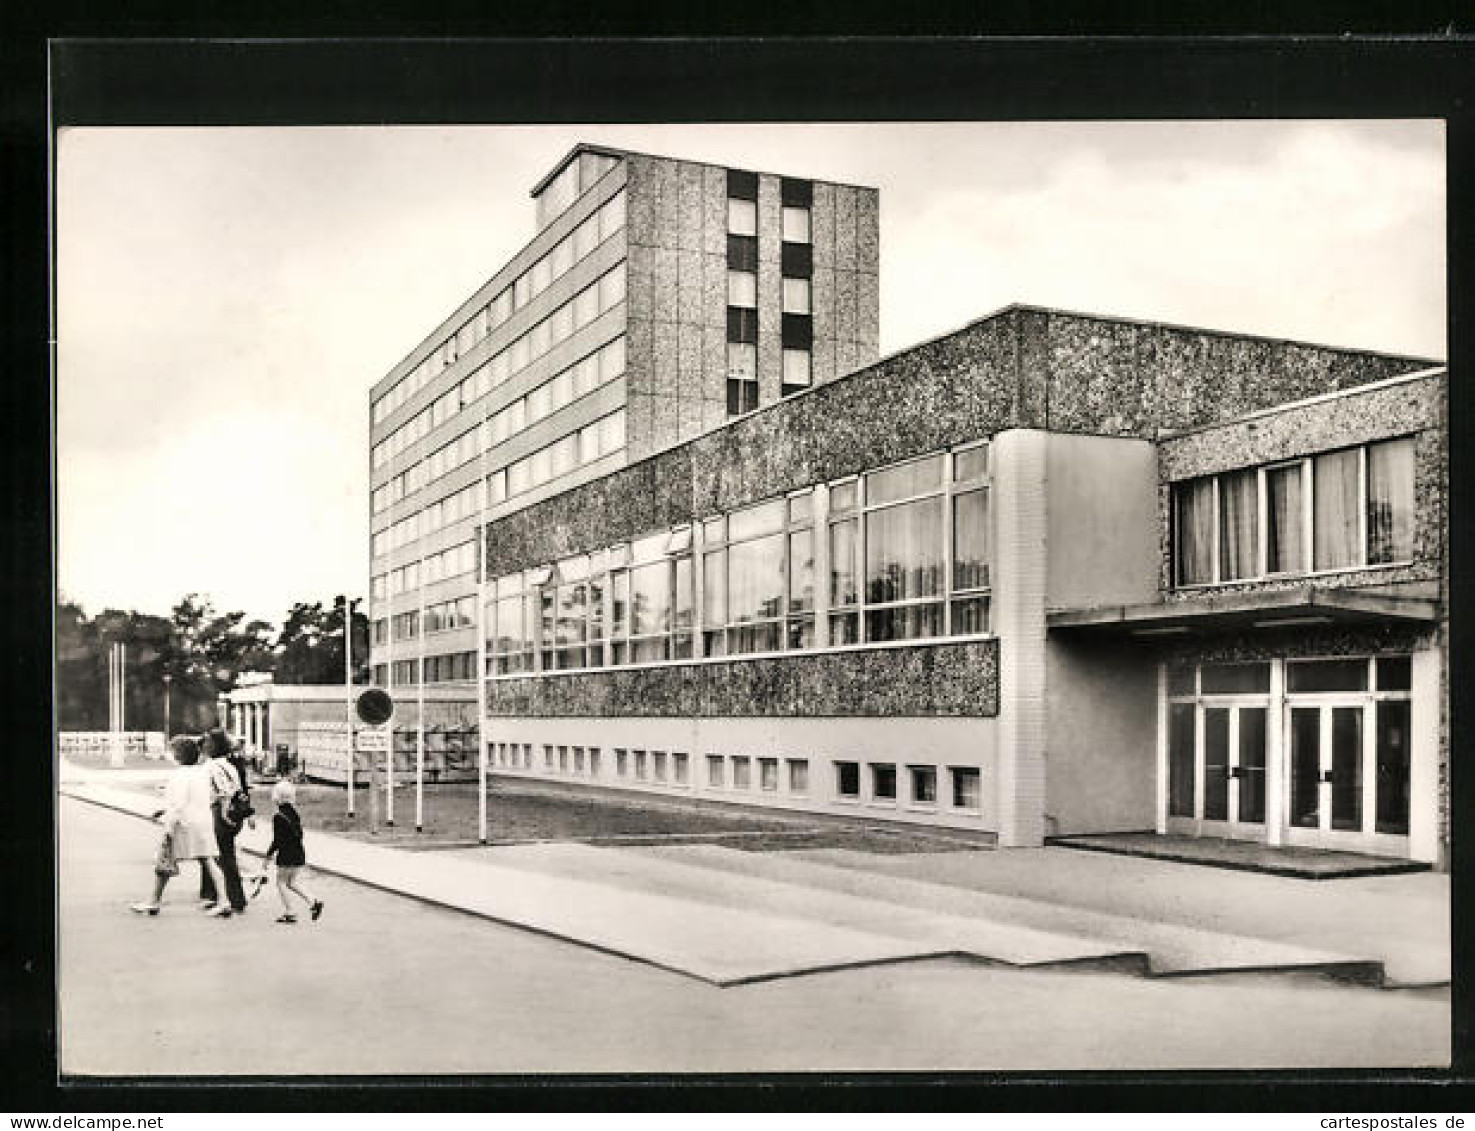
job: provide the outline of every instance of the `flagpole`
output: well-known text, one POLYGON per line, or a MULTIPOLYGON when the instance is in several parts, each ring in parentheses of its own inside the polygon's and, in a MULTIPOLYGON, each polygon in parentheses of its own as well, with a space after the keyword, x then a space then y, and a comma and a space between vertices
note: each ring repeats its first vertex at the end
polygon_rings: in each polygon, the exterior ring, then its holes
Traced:
POLYGON ((488 736, 486 732, 486 543, 487 513, 490 507, 490 495, 487 478, 487 464, 491 440, 487 410, 484 406, 480 440, 481 523, 477 527, 476 565, 477 569, 476 611, 477 653, 476 686, 477 690, 477 712, 476 725, 478 768, 478 839, 483 846, 488 842, 487 802, 487 764, 488 736))
POLYGON ((415 830, 419 832, 423 831, 424 749, 425 741, 425 672, 426 650, 425 557, 422 551, 419 572, 419 607, 417 627, 419 642, 419 674, 417 704, 415 830))

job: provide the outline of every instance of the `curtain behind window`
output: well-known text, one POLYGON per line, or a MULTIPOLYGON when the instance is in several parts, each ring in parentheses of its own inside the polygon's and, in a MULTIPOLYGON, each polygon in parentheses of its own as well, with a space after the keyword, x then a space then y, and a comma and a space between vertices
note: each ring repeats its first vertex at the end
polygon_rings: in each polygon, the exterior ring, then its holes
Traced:
POLYGON ((1314 563, 1316 569, 1335 569, 1358 564, 1360 559, 1359 530, 1358 451, 1348 450, 1319 456, 1314 459, 1314 563))
POLYGON ((1409 560, 1413 555, 1414 467, 1414 441, 1410 438, 1372 444, 1368 449, 1368 559, 1370 563, 1386 563, 1409 560))
POLYGON ((1258 477, 1256 471, 1250 470, 1220 476, 1220 580, 1226 580, 1256 576, 1259 572, 1258 559, 1258 477))
POLYGON ((1303 527, 1304 515, 1300 465, 1269 469, 1266 474, 1267 500, 1267 567, 1269 573, 1299 572, 1306 568, 1303 541, 1303 527))
POLYGON ((1213 480, 1207 478, 1180 483, 1174 486, 1177 569, 1177 582, 1181 585, 1212 583, 1213 579, 1213 480))

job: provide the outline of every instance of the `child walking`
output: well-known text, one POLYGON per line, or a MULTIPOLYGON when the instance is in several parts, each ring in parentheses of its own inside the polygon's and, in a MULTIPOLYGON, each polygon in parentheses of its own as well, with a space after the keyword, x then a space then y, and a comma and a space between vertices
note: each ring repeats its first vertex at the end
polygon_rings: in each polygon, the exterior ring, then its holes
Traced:
POLYGON ((311 919, 318 920, 325 904, 297 885, 297 879, 306 862, 301 819, 295 808, 295 786, 288 780, 279 780, 273 787, 272 798, 278 808, 273 818, 273 838, 266 854, 266 861, 276 860, 277 885, 284 913, 275 921, 290 924, 297 921, 288 898, 288 891, 293 892, 309 905, 311 919))

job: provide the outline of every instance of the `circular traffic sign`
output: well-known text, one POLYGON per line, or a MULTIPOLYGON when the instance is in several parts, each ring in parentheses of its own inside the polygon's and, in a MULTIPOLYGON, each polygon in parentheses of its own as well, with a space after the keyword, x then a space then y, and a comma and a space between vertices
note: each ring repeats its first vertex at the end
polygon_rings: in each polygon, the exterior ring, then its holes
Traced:
POLYGON ((360 720, 367 725, 376 726, 384 724, 393 716, 394 704, 390 694, 379 688, 369 688, 360 694, 356 701, 356 712, 360 720))

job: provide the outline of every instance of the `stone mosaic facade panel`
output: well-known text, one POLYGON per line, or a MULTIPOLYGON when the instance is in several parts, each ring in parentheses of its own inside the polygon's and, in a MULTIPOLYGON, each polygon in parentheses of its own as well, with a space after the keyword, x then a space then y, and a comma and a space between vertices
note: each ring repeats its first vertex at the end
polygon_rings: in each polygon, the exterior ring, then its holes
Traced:
POLYGON ((491 716, 530 718, 607 717, 992 717, 998 714, 998 640, 975 641, 788 655, 493 679, 487 683, 487 709, 491 716))

